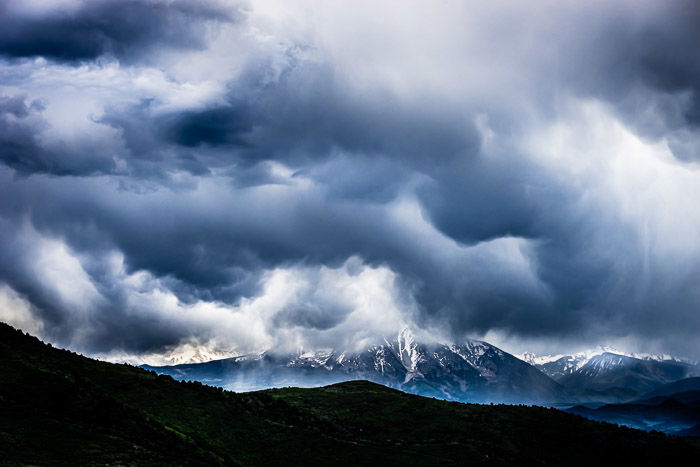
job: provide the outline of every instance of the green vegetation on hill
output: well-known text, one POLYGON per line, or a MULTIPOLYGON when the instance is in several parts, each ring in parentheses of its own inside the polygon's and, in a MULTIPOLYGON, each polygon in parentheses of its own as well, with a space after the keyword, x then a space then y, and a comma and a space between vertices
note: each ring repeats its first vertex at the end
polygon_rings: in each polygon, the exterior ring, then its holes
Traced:
POLYGON ((0 462, 4 465, 126 465, 132 463, 139 465, 363 465, 377 463, 387 465, 461 465, 471 463, 486 465, 583 465, 628 462, 644 465, 655 463, 670 465, 700 455, 700 450, 689 441, 590 421, 552 409, 520 406, 459 404, 406 394, 361 380, 315 389, 292 388, 237 394, 195 383, 178 382, 135 367, 100 362, 51 347, 8 326, 0 324, 0 462))

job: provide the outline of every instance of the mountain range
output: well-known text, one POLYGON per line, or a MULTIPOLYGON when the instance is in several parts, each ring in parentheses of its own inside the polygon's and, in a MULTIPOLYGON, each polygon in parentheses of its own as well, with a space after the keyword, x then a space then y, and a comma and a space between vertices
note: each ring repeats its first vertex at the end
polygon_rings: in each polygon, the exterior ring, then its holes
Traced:
POLYGON ((208 362, 157 367, 149 366, 144 367, 180 380, 193 380, 238 391, 244 391, 289 386, 317 386, 344 381, 363 379, 411 393, 450 400, 477 402, 545 403, 565 399, 567 394, 562 386, 531 365, 486 342, 472 340, 459 344, 448 344, 432 342, 418 342, 409 329, 402 329, 395 337, 387 338, 359 352, 329 350, 283 354, 272 351, 208 362))
POLYGON ((565 407, 581 403, 598 404, 629 401, 666 384, 700 374, 699 365, 668 356, 633 355, 602 348, 590 352, 552 357, 537 357, 531 354, 516 357, 486 342, 471 339, 460 343, 443 343, 418 341, 410 329, 404 328, 393 337, 387 337, 361 351, 351 352, 331 349, 290 353, 271 351, 199 363, 144 367, 180 380, 193 380, 238 391, 290 386, 310 387, 350 380, 364 379, 415 394, 467 402, 497 402, 538 404, 565 407))
POLYGON ((551 357, 535 357, 529 354, 525 359, 568 390, 571 400, 593 402, 616 402, 629 401, 666 384, 686 378, 700 375, 700 366, 693 362, 665 355, 659 356, 644 354, 628 354, 609 348, 602 347, 596 350, 576 354, 551 357))
POLYGON ((0 465, 177 465, 181 466, 346 465, 536 465, 541 466, 578 465, 682 465, 700 454, 699 446, 692 440, 641 431, 593 421, 555 409, 529 406, 464 404, 416 396, 365 381, 353 381, 317 388, 283 388, 239 394, 194 382, 182 382, 133 366, 99 361, 53 347, 0 322, 0 465))

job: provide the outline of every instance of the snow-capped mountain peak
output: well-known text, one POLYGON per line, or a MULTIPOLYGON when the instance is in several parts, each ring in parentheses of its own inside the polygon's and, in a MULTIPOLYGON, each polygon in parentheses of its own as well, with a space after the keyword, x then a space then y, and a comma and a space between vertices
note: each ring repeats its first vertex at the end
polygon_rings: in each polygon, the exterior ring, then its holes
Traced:
POLYGON ((545 374, 560 383, 576 396, 596 400, 624 400, 632 398, 639 393, 651 389, 657 384, 664 384, 679 378, 693 376, 698 373, 698 367, 692 362, 686 361, 666 355, 641 354, 624 352, 608 346, 600 346, 593 349, 569 355, 560 355, 536 356, 530 353, 518 356, 523 360, 533 365, 545 374))
POLYGON ((152 368, 180 379, 195 379, 239 391, 294 385, 303 386, 328 384, 351 379, 365 379, 406 391, 435 397, 468 401, 552 401, 560 397, 561 387, 531 366, 485 342, 471 340, 458 344, 444 344, 421 334, 419 339, 411 328, 403 328, 391 337, 384 338, 360 351, 351 352, 331 349, 314 351, 300 351, 292 354, 271 352, 200 364, 152 368))

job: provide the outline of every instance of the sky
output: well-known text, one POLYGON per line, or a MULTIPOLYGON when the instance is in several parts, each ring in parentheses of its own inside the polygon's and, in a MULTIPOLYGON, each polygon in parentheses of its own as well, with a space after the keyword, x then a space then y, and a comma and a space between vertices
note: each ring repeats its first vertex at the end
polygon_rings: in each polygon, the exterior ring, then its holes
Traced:
POLYGON ((700 4, 691 0, 489 1, 341 1, 0 0, 0 319, 54 343, 91 355, 144 361, 189 348, 244 354, 269 349, 360 348, 405 326, 441 340, 484 339, 512 352, 560 353, 602 344, 700 359, 700 45, 700 4))

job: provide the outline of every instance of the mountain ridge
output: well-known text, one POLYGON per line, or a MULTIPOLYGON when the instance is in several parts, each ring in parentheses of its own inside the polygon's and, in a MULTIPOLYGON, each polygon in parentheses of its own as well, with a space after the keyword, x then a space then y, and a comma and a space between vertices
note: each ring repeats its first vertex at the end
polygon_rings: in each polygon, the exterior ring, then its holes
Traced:
POLYGON ((471 402, 513 402, 548 403, 567 398, 564 388, 532 366, 488 343, 476 340, 469 340, 461 344, 448 344, 436 342, 419 342, 409 328, 403 328, 393 337, 387 337, 359 352, 328 350, 290 354, 267 352, 205 363, 155 367, 147 365, 142 367, 179 379, 200 381, 234 390, 252 390, 292 385, 309 386, 328 384, 348 380, 365 379, 413 393, 446 399, 471 402))
POLYGON ((618 351, 609 347, 600 347, 588 351, 575 354, 537 357, 532 354, 520 355, 520 357, 530 362, 536 367, 566 388, 572 396, 572 402, 593 402, 612 403, 632 401, 644 394, 669 383, 700 374, 700 366, 690 360, 673 357, 668 355, 632 354, 618 351))
POLYGON ((630 401, 649 391, 671 382, 700 373, 700 368, 684 360, 664 355, 614 353, 614 349, 605 347, 552 360, 545 358, 541 364, 530 354, 528 362, 484 341, 468 339, 459 344, 417 339, 410 328, 402 328, 393 336, 384 337, 362 350, 353 352, 330 349, 316 350, 300 350, 292 354, 274 350, 204 363, 143 367, 178 379, 195 380, 238 391, 253 390, 293 385, 309 387, 356 379, 365 379, 417 394, 467 402, 494 402, 552 404, 560 406, 584 402, 612 403, 630 401))

